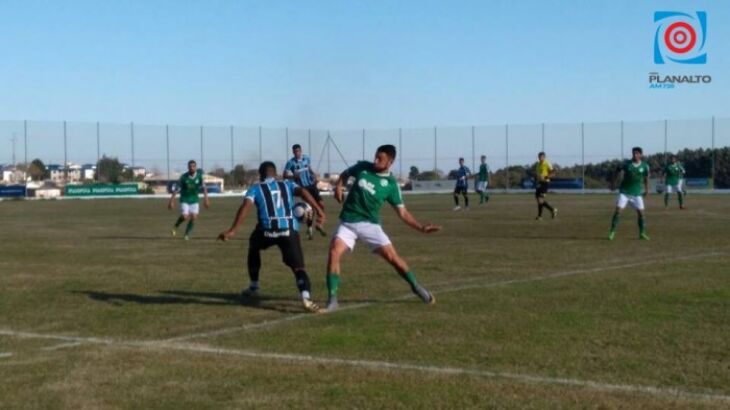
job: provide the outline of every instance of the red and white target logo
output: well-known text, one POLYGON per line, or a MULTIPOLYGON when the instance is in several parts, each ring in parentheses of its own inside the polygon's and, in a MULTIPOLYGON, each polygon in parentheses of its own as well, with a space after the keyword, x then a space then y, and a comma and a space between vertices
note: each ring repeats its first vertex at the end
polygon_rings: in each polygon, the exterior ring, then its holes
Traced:
POLYGON ((706 12, 698 11, 693 15, 682 12, 659 11, 654 13, 654 21, 657 27, 654 42, 654 64, 665 64, 667 60, 675 63, 686 64, 705 64, 707 60, 707 54, 705 50, 707 31, 707 19, 706 12))

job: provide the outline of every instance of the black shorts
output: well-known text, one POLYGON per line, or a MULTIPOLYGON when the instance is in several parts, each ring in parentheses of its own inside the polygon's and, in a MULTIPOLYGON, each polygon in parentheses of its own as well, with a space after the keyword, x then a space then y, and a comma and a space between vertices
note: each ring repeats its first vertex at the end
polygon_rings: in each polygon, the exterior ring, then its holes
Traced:
POLYGON ((537 197, 541 197, 546 196, 544 195, 548 193, 549 183, 546 181, 539 181, 536 188, 535 195, 537 197))
POLYGON ((281 251, 283 263, 293 269, 302 269, 305 267, 303 254, 300 241, 299 233, 295 230, 275 232, 267 232, 257 229, 252 232, 249 241, 249 253, 254 252, 259 252, 267 249, 273 246, 277 246, 281 251), (288 236, 271 237, 277 235, 284 235, 285 232, 288 232, 288 236))
POLYGON ((462 186, 458 185, 455 187, 454 194, 455 195, 467 195, 468 193, 468 186, 462 186))
POLYGON ((304 187, 314 198, 318 203, 322 203, 322 198, 320 194, 320 192, 316 185, 317 184, 304 187))

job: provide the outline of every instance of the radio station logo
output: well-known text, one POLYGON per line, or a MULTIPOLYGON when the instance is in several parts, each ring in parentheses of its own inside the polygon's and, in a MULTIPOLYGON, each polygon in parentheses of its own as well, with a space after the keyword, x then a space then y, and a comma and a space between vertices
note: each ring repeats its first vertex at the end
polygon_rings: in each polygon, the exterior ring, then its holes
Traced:
POLYGON ((656 27, 654 39, 654 64, 665 64, 669 62, 680 64, 707 64, 707 53, 705 49, 707 37, 707 14, 703 11, 696 11, 694 15, 682 12, 670 11, 658 11, 653 14, 656 27))

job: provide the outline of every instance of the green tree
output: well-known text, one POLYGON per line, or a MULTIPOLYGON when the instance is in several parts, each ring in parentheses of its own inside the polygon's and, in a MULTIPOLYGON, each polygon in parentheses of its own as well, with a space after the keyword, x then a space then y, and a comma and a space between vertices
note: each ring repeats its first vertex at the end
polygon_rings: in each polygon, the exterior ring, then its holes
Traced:
POLYGON ((131 180, 132 171, 128 169, 126 171, 120 161, 115 157, 111 157, 103 156, 97 164, 98 179, 100 182, 117 184, 124 180, 125 177, 131 180), (124 174, 126 172, 126 177, 124 174))
POLYGON ((409 175, 409 179, 413 180, 417 180, 420 172, 419 173, 419 169, 415 166, 411 166, 410 168, 409 175))
POLYGON ((42 160, 35 158, 31 163, 28 169, 28 172, 32 179, 32 180, 37 181, 43 180, 49 178, 49 172, 46 167, 42 160))

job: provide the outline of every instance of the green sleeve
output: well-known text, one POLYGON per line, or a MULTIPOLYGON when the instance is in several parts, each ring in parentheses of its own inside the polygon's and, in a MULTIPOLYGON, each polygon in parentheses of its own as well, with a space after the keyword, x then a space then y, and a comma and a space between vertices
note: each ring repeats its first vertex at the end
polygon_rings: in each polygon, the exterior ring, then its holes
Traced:
POLYGON ((392 179, 390 182, 392 187, 390 191, 389 197, 387 198, 387 202, 394 206, 399 207, 404 205, 402 194, 401 190, 396 180, 392 179))
POLYGON ((364 170, 365 170, 372 166, 373 165, 369 162, 365 161, 359 161, 354 165, 346 170, 345 173, 349 176, 355 176, 357 175, 364 170))

